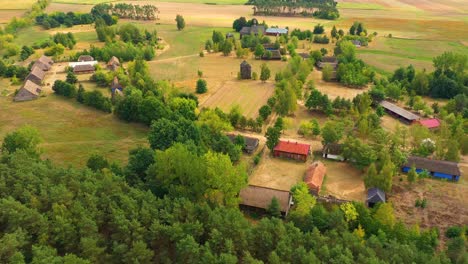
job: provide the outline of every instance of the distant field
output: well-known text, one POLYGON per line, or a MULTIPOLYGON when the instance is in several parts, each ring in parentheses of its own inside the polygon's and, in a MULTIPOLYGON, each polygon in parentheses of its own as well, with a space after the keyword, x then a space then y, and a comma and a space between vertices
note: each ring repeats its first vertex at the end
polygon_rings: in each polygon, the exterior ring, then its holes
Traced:
POLYGON ((341 2, 336 6, 340 9, 342 8, 345 9, 359 9, 374 10, 378 10, 385 9, 385 6, 379 4, 373 3, 361 3, 355 2, 357 3, 351 2, 341 2))
POLYGON ((21 29, 14 40, 14 43, 20 46, 27 45, 32 45, 33 43, 40 42, 46 40, 50 37, 49 33, 38 26, 32 26, 34 27, 24 28, 26 29, 21 29))
POLYGON ((33 101, 20 103, 13 103, 10 97, 0 97, 0 138, 21 126, 27 124, 34 126, 39 130, 44 142, 40 146, 44 152, 43 157, 48 158, 59 164, 73 164, 84 165, 91 153, 96 152, 101 154, 113 161, 125 162, 128 156, 128 150, 133 148, 140 144, 146 144, 146 138, 147 128, 139 125, 121 122, 113 114, 107 114, 79 104, 71 100, 58 97, 53 95, 33 101))
POLYGON ((13 17, 21 17, 25 12, 25 10, 16 9, 14 10, 0 9, 0 23, 6 23, 10 21, 13 17))
MULTIPOLYGON (((215 5, 242 5, 246 3, 248 1, 240 0, 165 0, 167 1, 161 0, 163 1, 157 0, 145 0, 145 2, 167 2, 188 3, 206 4, 215 5)), ((54 0, 51 2, 57 3, 78 4, 95 4, 111 2, 123 2, 125 1, 113 0, 54 0)), ((134 1, 131 2, 138 2, 138 0, 134 1)))
POLYGON ((0 9, 5 10, 13 10, 18 9, 23 10, 31 8, 34 3, 37 1, 35 0, 16 0, 18 1, 10 0, 0 0, 0 9))

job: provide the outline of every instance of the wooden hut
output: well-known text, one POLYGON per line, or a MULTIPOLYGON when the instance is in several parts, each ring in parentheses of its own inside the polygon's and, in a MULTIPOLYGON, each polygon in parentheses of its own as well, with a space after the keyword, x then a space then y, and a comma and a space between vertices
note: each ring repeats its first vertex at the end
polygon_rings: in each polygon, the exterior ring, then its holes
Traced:
POLYGON ((27 76, 25 79, 33 82, 38 85, 41 85, 43 80, 45 76, 45 72, 38 67, 36 67, 31 70, 31 71, 27 76))
POLYGON ((323 57, 322 57, 321 61, 317 61, 316 64, 316 65, 319 69, 323 69, 324 67, 328 65, 332 67, 334 69, 336 69, 338 65, 338 61, 336 57, 334 56, 325 56, 323 57))
POLYGON ((336 160, 343 161, 346 159, 343 156, 343 144, 333 143, 328 143, 323 147, 322 154, 323 158, 336 160))
POLYGON ((259 144, 259 139, 257 138, 240 135, 233 134, 229 134, 226 136, 228 136, 231 141, 231 142, 235 143, 236 139, 236 137, 240 136, 244 139, 245 143, 245 144, 243 147, 243 151, 249 154, 252 154, 258 148, 259 144))
POLYGON ((306 161, 310 153, 310 145, 296 142, 284 141, 279 141, 279 142, 275 147, 273 151, 274 158, 275 157, 279 157, 293 159, 297 160, 306 161))
POLYGON ((279 203, 281 213, 285 216, 287 215, 291 206, 292 202, 292 196, 289 191, 274 189, 266 187, 257 186, 253 185, 249 185, 249 186, 241 190, 239 195, 240 199, 240 207, 244 209, 256 210, 265 211, 269 207, 271 203, 273 198, 277 199, 279 203))
POLYGON ((252 78, 252 74, 251 65, 244 60, 240 65, 240 71, 241 79, 250 79, 252 78))
POLYGON ((288 29, 284 28, 269 28, 265 30, 265 35, 272 36, 276 36, 287 35, 288 33, 288 29))
POLYGON ((312 163, 307 170, 304 178, 304 182, 308 185, 309 190, 312 194, 319 195, 323 181, 324 177, 326 173, 326 168, 325 166, 322 162, 319 161, 312 163))
POLYGON ((73 66, 73 73, 77 74, 81 74, 94 73, 95 69, 95 67, 93 65, 89 64, 84 64, 80 65, 76 65, 74 68, 73 66))
POLYGON ((378 188, 370 188, 368 191, 366 202, 368 207, 372 208, 373 207, 378 203, 382 203, 386 202, 386 199, 385 192, 378 188))
POLYGON ((107 67, 108 69, 112 71, 113 71, 117 70, 120 65, 121 65, 119 59, 117 57, 113 56, 112 57, 109 61, 108 60, 107 67))
POLYGON ((94 58, 92 56, 88 55, 80 55, 78 59, 78 62, 81 62, 94 61, 94 58))
POLYGON ((28 101, 33 100, 38 98, 41 92, 42 91, 40 86, 33 82, 28 80, 26 80, 23 86, 19 89, 17 94, 15 95, 14 100, 16 102, 28 101))
POLYGON ((458 163, 449 161, 435 160, 430 159, 421 157, 414 156, 410 156, 407 161, 402 167, 402 171, 406 173, 414 166, 418 174, 424 172, 422 171, 426 171, 433 177, 449 180, 455 181, 459 181, 461 174, 458 163))

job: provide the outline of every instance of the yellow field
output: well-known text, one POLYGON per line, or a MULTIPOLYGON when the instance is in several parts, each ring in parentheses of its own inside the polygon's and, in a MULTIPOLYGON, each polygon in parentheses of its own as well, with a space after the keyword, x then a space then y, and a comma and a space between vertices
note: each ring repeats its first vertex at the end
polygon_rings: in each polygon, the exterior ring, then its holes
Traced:
POLYGON ((37 0, 21 0, 17 1, 9 0, 0 0, 0 9, 7 10, 23 10, 30 9, 32 6, 36 1, 37 0))

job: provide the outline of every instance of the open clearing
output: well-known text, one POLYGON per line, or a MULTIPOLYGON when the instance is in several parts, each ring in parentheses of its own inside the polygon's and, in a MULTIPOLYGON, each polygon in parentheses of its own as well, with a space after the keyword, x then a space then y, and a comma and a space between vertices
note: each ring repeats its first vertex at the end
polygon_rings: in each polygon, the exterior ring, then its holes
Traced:
POLYGON ((341 199, 359 201, 364 202, 366 198, 366 193, 364 184, 363 179, 363 173, 359 170, 353 167, 349 163, 327 160, 323 159, 322 161, 327 169, 326 177, 323 188, 324 190, 324 194, 328 194, 341 199))
POLYGON ((119 121, 116 117, 79 104, 72 100, 58 97, 54 95, 49 95, 34 101, 19 103, 13 103, 10 97, 0 97, 0 138, 4 138, 5 134, 27 124, 36 127, 44 141, 40 146, 43 151, 43 158, 49 158, 57 164, 67 164, 84 165, 91 154, 95 152, 103 155, 111 161, 125 162, 128 157, 128 151, 138 145, 146 145, 147 128, 141 125, 130 124, 119 121))

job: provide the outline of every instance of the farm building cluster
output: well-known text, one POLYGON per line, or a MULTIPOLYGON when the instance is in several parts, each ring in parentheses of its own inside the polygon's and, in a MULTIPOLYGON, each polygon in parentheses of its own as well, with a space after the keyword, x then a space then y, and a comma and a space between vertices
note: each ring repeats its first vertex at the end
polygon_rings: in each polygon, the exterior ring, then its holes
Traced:
POLYGON ((47 71, 49 71, 54 63, 54 61, 47 57, 43 55, 37 60, 35 62, 31 68, 30 72, 25 79, 24 83, 15 95, 14 100, 16 102, 28 101, 36 99, 39 97, 42 90, 41 86, 44 79, 47 71))

